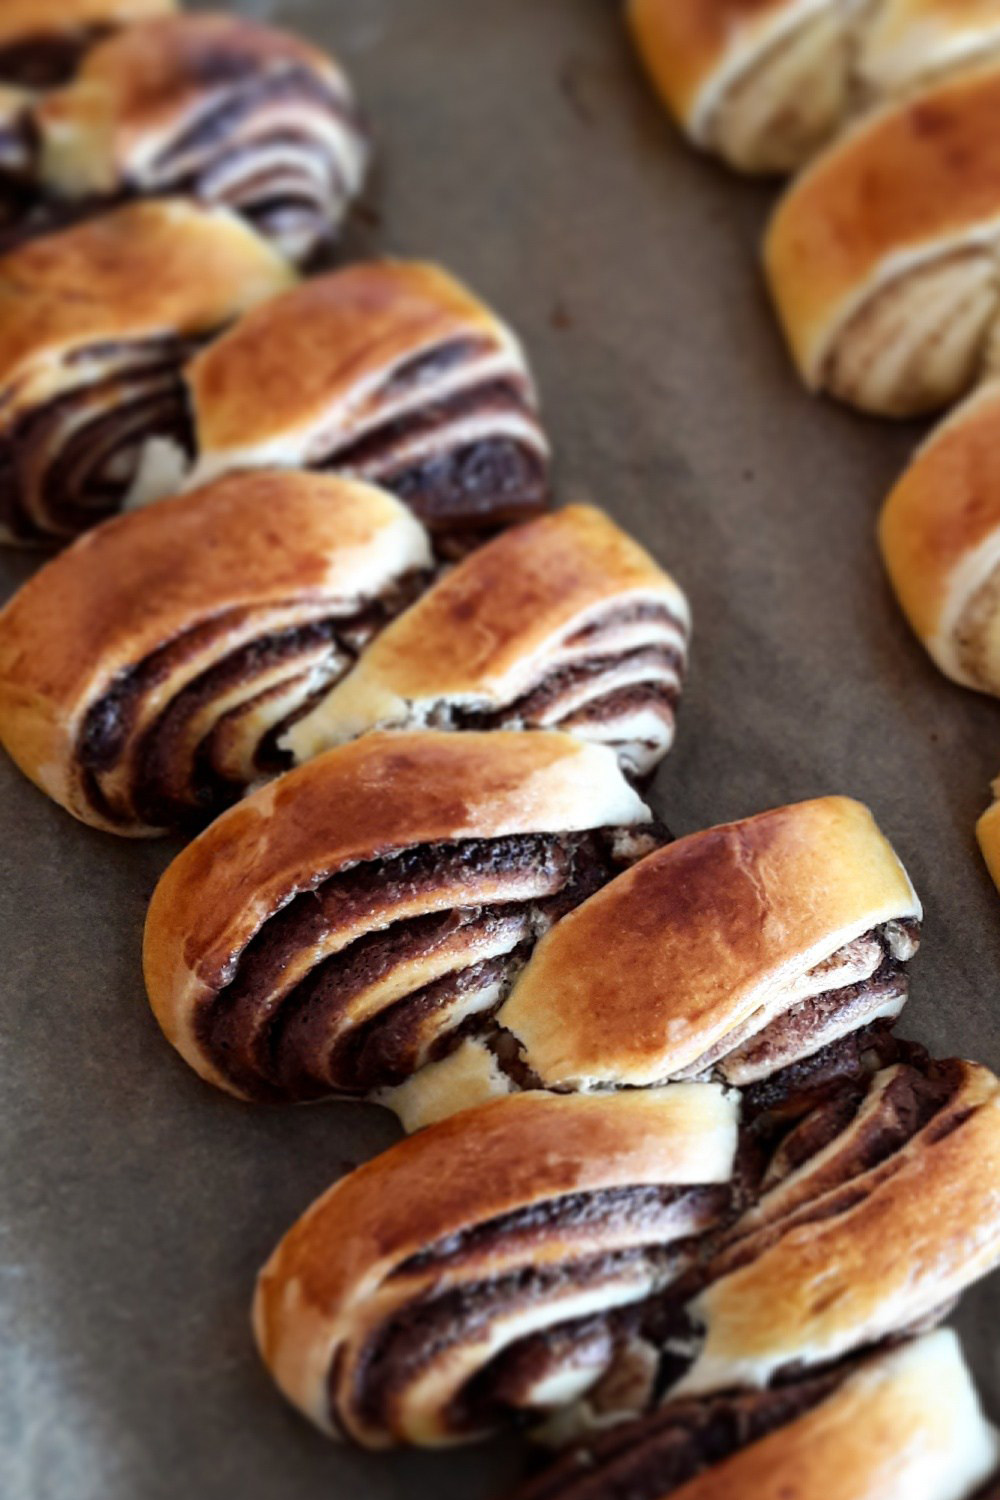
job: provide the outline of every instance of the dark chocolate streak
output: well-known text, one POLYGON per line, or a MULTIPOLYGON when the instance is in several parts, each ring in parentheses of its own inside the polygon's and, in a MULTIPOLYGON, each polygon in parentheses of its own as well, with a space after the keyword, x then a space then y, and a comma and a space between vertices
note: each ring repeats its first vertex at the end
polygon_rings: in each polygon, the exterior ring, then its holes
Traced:
MULTIPOLYGON (((668 1280, 690 1254, 690 1238, 711 1225, 724 1210, 728 1198, 725 1188, 642 1186, 576 1194, 536 1205, 477 1226, 411 1258, 397 1269, 398 1278, 456 1271, 500 1242, 507 1254, 516 1247, 524 1256, 524 1264, 488 1282, 476 1281, 412 1302, 373 1335, 357 1363, 352 1401, 369 1421, 381 1421, 396 1392, 403 1392, 429 1356, 466 1339, 471 1328, 509 1312, 634 1273, 668 1280), (598 1229, 610 1248, 540 1268, 531 1259, 550 1236, 567 1241, 570 1257, 575 1234, 582 1248, 598 1229), (633 1243, 614 1248, 622 1235, 633 1243)), ((596 1346, 610 1359, 628 1327, 629 1311, 614 1311, 561 1322, 554 1308, 552 1327, 516 1340, 480 1371, 448 1415, 451 1431, 472 1430, 497 1416, 496 1408, 508 1401, 515 1407, 536 1376, 554 1366, 572 1367, 581 1351, 596 1346)))
POLYGON ((242 952, 214 999, 202 1012, 197 1026, 204 1050, 221 1072, 243 1091, 259 1099, 297 1099, 337 1093, 358 1095, 399 1082, 417 1065, 421 1034, 434 1057, 444 1056, 470 1031, 487 1025, 543 930, 618 873, 608 832, 567 835, 525 835, 410 848, 333 875, 296 896, 269 919, 242 952), (393 969, 457 941, 445 977, 407 994, 356 1024, 345 1019, 351 1001, 393 969), (273 999, 295 957, 357 921, 363 930, 347 947, 314 965, 283 999, 273 999), (487 1008, 469 1018, 453 1015, 454 1002, 468 999, 478 982, 492 991, 487 1008), (484 936, 499 942, 502 952, 485 961, 462 957, 464 944, 484 936), (416 901, 427 906, 423 915, 392 920, 402 904, 416 901), (455 904, 455 891, 468 891, 467 904, 455 904))
MULTIPOLYGON (((876 1182, 895 1170, 893 1158, 941 1115, 945 1127, 956 1128, 945 1114, 961 1083, 961 1065, 928 1063, 922 1067, 904 1064, 882 1093, 877 1106, 862 1123, 860 1117, 869 1094, 848 1087, 838 1100, 826 1102, 777 1145, 764 1188, 784 1182, 792 1170, 803 1171, 839 1138, 845 1146, 834 1158, 816 1166, 801 1182, 795 1198, 786 1201, 781 1216, 743 1232, 738 1221, 724 1246, 705 1268, 705 1285, 748 1264, 797 1227, 825 1220, 847 1212, 869 1194, 876 1182), (853 1131, 849 1143, 844 1136, 848 1130, 853 1131)), ((929 1143, 939 1138, 931 1129, 929 1143)))
POLYGON ((140 442, 156 435, 174 440, 187 453, 193 453, 194 440, 186 393, 179 374, 183 364, 203 341, 166 336, 160 340, 117 345, 96 345, 72 352, 63 362, 68 369, 120 347, 123 356, 120 369, 79 385, 29 411, 11 423, 0 437, 0 521, 20 540, 44 541, 68 527, 74 534, 89 528, 119 508, 134 478, 140 442), (95 414, 75 428, 53 455, 50 449, 61 421, 73 413, 95 406, 95 414), (109 466, 123 451, 135 449, 135 461, 124 474, 111 473, 109 466), (27 493, 37 494, 36 503, 44 519, 40 525, 27 510, 27 493), (102 404, 107 395, 118 392, 121 398, 112 405, 102 404), (156 356, 147 362, 135 359, 147 349, 156 356))
MULTIPOLYGON (((246 787, 221 775, 212 764, 210 744, 203 743, 194 766, 186 765, 179 744, 193 715, 234 688, 249 684, 274 668, 287 665, 291 676, 297 659, 311 659, 318 649, 328 648, 330 667, 325 676, 289 716, 268 733, 256 750, 255 765, 262 775, 288 769, 289 757, 277 748, 277 741, 350 666, 362 648, 419 593, 426 579, 420 573, 403 577, 377 600, 314 622, 262 635, 215 661, 179 691, 146 729, 136 750, 130 802, 132 816, 152 827, 197 826, 241 796, 246 787)), ((91 802, 104 818, 119 818, 101 791, 99 774, 110 772, 130 750, 143 700, 189 660, 212 648, 212 643, 253 620, 252 608, 224 612, 186 631, 119 676, 87 712, 76 749, 91 802)))
POLYGON ((584 1448, 573 1449, 539 1477, 520 1488, 511 1500, 665 1500, 671 1493, 743 1449, 802 1418, 832 1396, 851 1372, 846 1369, 778 1389, 674 1403, 641 1421, 616 1427, 584 1448))
POLYGON ((544 509, 549 501, 548 466, 541 452, 508 436, 485 437, 476 442, 451 446, 446 428, 456 420, 480 413, 525 415, 536 421, 527 383, 513 378, 488 380, 386 422, 355 442, 325 454, 313 467, 364 472, 403 499, 432 531, 443 532, 484 529, 526 518, 544 509), (440 430, 444 444, 440 452, 418 463, 408 464, 394 457, 399 444, 440 430))
MULTIPOLYGON (((543 721, 564 696, 580 685, 597 682, 604 676, 631 665, 654 672, 666 667, 677 674, 679 683, 683 678, 684 662, 680 652, 667 648, 648 647, 614 656, 602 656, 553 671, 529 692, 501 709, 486 711, 464 710, 457 717, 462 729, 500 728, 510 722, 537 724, 543 721)), ((552 720, 553 727, 571 717, 574 722, 585 717, 596 724, 616 718, 626 707, 659 704, 665 716, 672 719, 679 697, 679 689, 654 681, 613 688, 605 694, 596 696, 581 707, 570 706, 562 716, 552 720)), ((664 621, 672 618, 664 608, 660 613, 664 621)))
MULTIPOLYGON (((206 51, 198 60, 201 72, 197 80, 207 88, 229 84, 234 91, 220 101, 211 103, 193 123, 165 146, 154 160, 153 169, 161 172, 189 153, 211 149, 223 143, 263 106, 277 102, 291 101, 298 105, 309 103, 318 110, 342 121, 352 129, 361 132, 361 122, 345 95, 306 67, 291 65, 262 75, 259 57, 239 57, 230 50, 206 51)), ((176 183, 181 186, 185 179, 179 178, 176 183)), ((261 142, 273 139, 266 135, 261 142)))
POLYGON ((0 47, 0 82, 38 90, 54 88, 71 81, 87 51, 98 41, 109 34, 113 28, 99 25, 88 27, 68 27, 64 30, 25 36, 0 47))
MULTIPOLYGON (((234 54, 232 49, 209 49, 186 62, 210 96, 200 117, 163 147, 151 166, 154 196, 183 194, 209 204, 225 204, 245 216, 264 236, 278 239, 288 230, 306 238, 303 258, 311 258, 334 239, 351 187, 337 151, 303 121, 283 129, 280 120, 268 123, 268 110, 285 102, 311 106, 318 127, 325 118, 334 117, 358 138, 358 150, 364 150, 364 129, 348 98, 306 67, 294 66, 262 73, 260 59, 234 54), (260 112, 260 133, 242 141, 235 138, 260 112), (220 101, 211 96, 213 90, 230 83, 233 90, 220 101), (262 162, 276 148, 285 148, 280 162, 262 162), (228 182, 227 172, 246 167, 228 182), (256 173, 251 169, 257 159, 263 163, 256 173)), ((132 198, 151 194, 143 183, 126 176, 113 192, 68 198, 35 190, 9 195, 9 209, 0 220, 0 249, 5 253, 28 240, 82 222, 132 198)))

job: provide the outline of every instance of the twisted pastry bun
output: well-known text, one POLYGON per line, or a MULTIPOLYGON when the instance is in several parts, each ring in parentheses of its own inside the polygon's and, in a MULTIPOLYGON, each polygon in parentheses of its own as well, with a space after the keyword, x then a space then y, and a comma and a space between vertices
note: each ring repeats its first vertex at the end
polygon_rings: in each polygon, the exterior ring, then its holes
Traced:
POLYGON ((961 1061, 929 1063, 918 1060, 878 1072, 865 1094, 848 1090, 807 1118, 777 1147, 757 1202, 736 1223, 704 1272, 706 1286, 685 1311, 700 1343, 692 1363, 674 1389, 676 1395, 698 1395, 741 1387, 762 1388, 791 1372, 820 1367, 907 1331, 932 1325, 946 1314, 955 1298, 1000 1262, 1000 1083, 987 1069, 961 1061))
POLYGON ((986 1421, 955 1335, 943 1329, 856 1364, 846 1365, 775 1389, 672 1402, 644 1420, 618 1427, 571 1452, 517 1492, 516 1500, 743 1500, 917 1500, 971 1500, 1000 1458, 996 1433, 986 1421))
POLYGON ((682 1078, 712 1077, 749 1090, 752 1108, 794 1112, 807 1106, 815 1090, 858 1070, 862 1053, 902 1009, 908 992, 904 964, 917 949, 921 907, 903 867, 866 808, 845 798, 830 797, 779 809, 682 839, 639 862, 547 934, 488 1030, 395 1091, 388 1100, 409 1130, 486 1096, 520 1087, 588 1090, 645 1087, 682 1078))
POLYGON ((1000 453, 996 439, 1000 426, 1000 394, 991 382, 963 403, 928 439, 892 492, 881 514, 879 533, 882 552, 897 598, 912 628, 942 672, 957 683, 1000 696, 1000 453))
POLYGON ((0 260, 0 531, 16 541, 51 542, 72 537, 127 503, 140 476, 143 450, 152 443, 177 454, 191 449, 190 422, 180 370, 193 349, 250 306, 287 287, 294 276, 286 262, 229 211, 202 209, 180 199, 130 205, 100 218, 27 245, 0 260))
POLYGON ((686 666, 691 615, 684 594, 643 549, 599 510, 575 505, 502 534, 450 571, 380 637, 344 681, 293 727, 283 742, 297 761, 377 728, 510 729, 559 729, 612 747, 626 773, 641 778, 651 773, 673 743, 675 713, 686 666))
POLYGON ((0 740, 20 766, 47 794, 84 822, 119 834, 144 835, 200 821, 240 796, 248 784, 286 764, 274 742, 285 727, 347 670, 357 654, 425 579, 431 560, 427 535, 406 509, 382 490, 330 476, 258 471, 116 518, 88 534, 35 575, 0 614, 0 740))
POLYGON ((203 1078, 244 1098, 287 1102, 331 1095, 363 1097, 405 1078, 488 1022, 541 933, 555 920, 655 844, 660 833, 608 750, 559 734, 494 733, 458 735, 427 733, 409 735, 375 734, 329 753, 264 788, 224 814, 176 859, 159 883, 147 919, 144 966, 151 1003, 166 1036, 203 1078))
POLYGON ((892 97, 1000 51, 1000 15, 993 0, 775 0, 629 0, 628 16, 637 47, 660 97, 696 146, 721 156, 736 170, 751 173, 785 173, 800 167, 859 107, 873 99, 892 97))
POLYGON ((296 37, 237 16, 204 14, 165 17, 129 27, 91 49, 71 85, 47 95, 32 112, 38 140, 37 182, 45 198, 41 209, 21 224, 21 233, 47 232, 54 225, 102 210, 117 199, 140 195, 190 195, 201 203, 225 205, 242 215, 289 259, 304 263, 330 242, 363 181, 368 151, 349 83, 338 65, 322 52, 296 37))
POLYGON ((512 333, 464 287, 440 269, 426 264, 385 261, 358 265, 310 281, 245 318, 192 362, 188 374, 197 430, 198 460, 192 483, 238 468, 280 466, 331 469, 381 484, 405 500, 445 548, 543 510, 548 503, 548 447, 538 419, 534 387, 521 347, 512 333))
POLYGON ((908 416, 932 411, 959 398, 981 372, 987 340, 997 320, 1000 225, 1000 145, 993 127, 1000 104, 1000 64, 960 75, 866 118, 821 156, 785 195, 770 226, 765 251, 769 281, 794 359, 806 384, 862 409, 885 416, 908 416))
POLYGON ((174 9, 174 0, 3 0, 0 10, 0 83, 13 83, 25 88, 38 89, 54 87, 71 78, 89 48, 96 42, 123 26, 149 18, 171 13, 174 9))
POLYGON ((259 1278, 253 1322, 261 1354, 285 1396, 324 1430, 376 1450, 403 1443, 436 1446, 477 1438, 511 1420, 559 1409, 601 1378, 626 1371, 632 1328, 645 1306, 691 1263, 693 1241, 716 1223, 726 1208, 736 1140, 736 1107, 717 1087, 692 1085, 607 1099, 526 1094, 489 1103, 401 1143, 340 1181, 314 1204, 280 1244, 259 1278))

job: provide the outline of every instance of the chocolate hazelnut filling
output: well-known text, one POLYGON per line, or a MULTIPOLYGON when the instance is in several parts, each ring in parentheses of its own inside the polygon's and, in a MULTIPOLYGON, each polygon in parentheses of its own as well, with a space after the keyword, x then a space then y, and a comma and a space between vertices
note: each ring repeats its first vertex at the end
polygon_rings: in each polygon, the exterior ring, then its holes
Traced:
POLYGON ((706 1284, 747 1265, 796 1228, 845 1213, 896 1172, 899 1153, 924 1132, 930 1144, 963 1122, 951 1108, 962 1083, 962 1064, 950 1062, 939 1063, 902 1063, 878 1073, 865 1091, 850 1086, 804 1119, 775 1148, 764 1175, 755 1206, 738 1220, 705 1270, 706 1284))
POLYGON ((611 610, 584 629, 570 636, 552 652, 558 662, 527 692, 502 708, 450 710, 446 703, 433 722, 447 721, 448 727, 468 730, 541 728, 562 730, 609 745, 618 755, 624 770, 635 778, 648 776, 673 742, 676 712, 686 671, 687 629, 664 605, 645 603, 611 610))
MULTIPOLYGON (((550 925, 622 870, 622 842, 617 829, 583 833, 523 835, 404 849, 317 880, 311 889, 292 894, 237 956, 197 1023, 202 1046, 216 1067, 243 1093, 262 1100, 297 1100, 334 1094, 359 1096, 400 1082, 425 1063, 445 1055, 468 1034, 485 1030, 540 936, 550 925)), ((642 849, 625 844, 629 861, 642 849)))
POLYGON ((265 238, 273 240, 296 261, 308 261, 333 240, 349 202, 360 185, 367 148, 365 134, 348 97, 305 67, 289 67, 260 76, 259 62, 222 55, 204 58, 204 80, 207 86, 231 76, 234 88, 225 100, 211 103, 198 119, 161 150, 141 182, 127 184, 135 192, 190 195, 203 202, 228 206, 246 217, 265 238), (242 80, 237 75, 241 63, 256 75, 242 80))
POLYGON ((779 1012, 768 1021, 762 1008, 684 1071, 683 1077, 717 1076, 722 1081, 744 1088, 765 1085, 775 1074, 786 1073, 846 1037, 882 1020, 892 1020, 903 1010, 909 988, 904 966, 919 946, 919 923, 910 919, 889 922, 848 944, 790 984, 783 1009, 772 999, 771 1010, 779 1012), (824 981, 839 979, 843 982, 824 989, 824 981))
POLYGON ((394 1412, 406 1408, 412 1391, 438 1363, 446 1369, 466 1345, 475 1349, 492 1333, 496 1353, 482 1366, 471 1360, 469 1380, 460 1382, 446 1412, 448 1429, 458 1435, 494 1425, 501 1416, 540 1414, 553 1391, 607 1380, 627 1348, 638 1309, 651 1294, 671 1282, 692 1259, 692 1239, 709 1228, 726 1208, 726 1188, 652 1185, 573 1194, 525 1208, 470 1228, 427 1248, 396 1267, 386 1285, 412 1287, 412 1297, 355 1349, 349 1373, 339 1360, 331 1368, 331 1404, 334 1414, 347 1401, 368 1423, 392 1425, 394 1412), (503 1271, 488 1281, 478 1279, 482 1256, 501 1255, 503 1271), (559 1243, 559 1264, 538 1263, 548 1239, 559 1243), (566 1315, 594 1298, 608 1305, 598 1313, 566 1315), (595 1242, 607 1247, 595 1254, 595 1242))
POLYGON ((709 1469, 803 1417, 835 1394, 850 1372, 846 1368, 792 1385, 765 1391, 729 1394, 701 1400, 675 1402, 638 1422, 618 1425, 585 1446, 573 1448, 542 1474, 519 1489, 513 1500, 662 1500, 709 1469))
POLYGON ((366 136, 350 100, 327 81, 301 66, 262 73, 260 60, 209 48, 187 64, 195 82, 205 87, 207 103, 194 122, 183 127, 139 172, 126 172, 114 190, 68 197, 34 181, 33 190, 15 201, 1 226, 0 248, 6 251, 27 240, 78 223, 136 196, 189 196, 207 205, 227 207, 240 214, 295 261, 309 261, 333 241, 349 203, 360 186, 367 152, 366 136), (227 83, 232 86, 220 102, 216 91, 227 83))
POLYGON ((146 442, 155 437, 170 441, 190 456, 195 444, 180 369, 201 341, 172 336, 125 344, 98 344, 74 351, 63 359, 67 389, 10 421, 0 439, 0 521, 13 537, 26 542, 73 537, 121 508, 135 481, 146 442), (89 362, 93 368, 92 379, 79 378, 89 362))
POLYGON ((487 340, 452 340, 394 373, 379 396, 387 411, 361 435, 341 447, 325 447, 310 459, 310 466, 341 471, 382 485, 397 494, 439 538, 439 546, 448 551, 448 537, 492 530, 536 515, 548 505, 549 491, 547 447, 539 426, 529 381, 518 372, 476 379, 477 366, 496 363, 497 352, 487 340), (400 374, 413 386, 402 394, 407 409, 393 412, 392 405, 401 400, 400 374), (426 397, 421 405, 410 406, 416 388, 426 397), (464 386, 453 388, 462 376, 462 363, 468 364, 464 386), (435 382, 444 380, 445 389, 435 392, 435 382))
POLYGON ((188 630, 118 676, 87 712, 78 741, 78 759, 90 802, 104 819, 153 827, 196 826, 240 797, 253 779, 287 769, 288 757, 276 747, 279 737, 349 670, 360 651, 421 590, 425 576, 409 573, 388 586, 377 599, 364 602, 321 600, 225 612, 188 630))

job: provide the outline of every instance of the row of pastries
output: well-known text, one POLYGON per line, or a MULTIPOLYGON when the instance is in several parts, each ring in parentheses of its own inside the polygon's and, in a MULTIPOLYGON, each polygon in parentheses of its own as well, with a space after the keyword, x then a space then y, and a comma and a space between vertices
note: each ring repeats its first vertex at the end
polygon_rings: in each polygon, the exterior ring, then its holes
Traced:
MULTIPOLYGON (((878 538, 893 588, 913 630, 943 673, 965 687, 1000 696, 1000 463, 1000 403, 995 382, 1000 321, 1000 188, 997 122, 1000 117, 1000 8, 991 0, 878 0, 859 5, 825 0, 630 0, 629 15, 636 43, 665 102, 693 141, 743 171, 800 171, 774 212, 764 246, 765 271, 794 362, 806 385, 866 412, 889 417, 923 417, 960 403, 924 441, 883 507, 878 538)), ((1000 885, 1000 812, 993 806, 977 827, 986 862, 1000 885)))
POLYGON ((8 0, 0 10, 0 81, 11 92, 0 143, 0 518, 10 541, 61 547, 0 612, 0 740, 22 771, 69 814, 109 836, 189 835, 153 894, 143 945, 148 999, 166 1038, 202 1080, 253 1107, 333 1098, 376 1101, 397 1112, 407 1138, 339 1181, 290 1229, 259 1278, 252 1316, 259 1351, 283 1393, 324 1431, 367 1448, 449 1445, 524 1426, 563 1454, 523 1491, 523 1500, 703 1500, 736 1493, 754 1500, 993 1500, 1000 1455, 953 1335, 938 1327, 959 1294, 1000 1262, 1000 1082, 976 1063, 936 1059, 898 1034, 923 912, 903 865, 866 808, 840 796, 784 807, 674 840, 647 802, 648 783, 673 741, 692 625, 685 594, 653 557, 596 507, 550 508, 549 450, 525 353, 511 331, 467 289, 434 265, 386 260, 300 277, 335 234, 363 177, 368 141, 350 86, 338 66, 298 40, 232 17, 176 15, 164 0, 8 0))

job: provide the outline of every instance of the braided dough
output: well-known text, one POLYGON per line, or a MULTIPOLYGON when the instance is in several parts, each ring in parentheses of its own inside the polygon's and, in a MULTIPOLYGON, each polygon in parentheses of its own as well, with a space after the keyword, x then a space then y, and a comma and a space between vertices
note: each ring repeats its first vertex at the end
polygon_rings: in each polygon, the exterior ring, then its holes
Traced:
POLYGON ((721 156, 735 169, 751 173, 789 172, 801 165, 848 120, 870 102, 893 98, 1000 51, 1000 14, 994 0, 630 0, 628 14, 637 49, 661 98, 695 145, 721 156))
POLYGON ((558 1089, 643 1088, 677 1078, 710 1076, 760 1092, 770 1108, 785 1095, 809 1094, 813 1072, 824 1080, 857 1066, 858 1037, 895 1019, 908 995, 905 963, 916 949, 921 906, 897 857, 864 806, 835 796, 787 807, 682 839, 648 856, 568 916, 540 942, 531 962, 496 1015, 493 1028, 395 1090, 388 1100, 409 1129, 529 1079, 531 1086, 558 1089))
POLYGON ((175 455, 178 468, 192 442, 181 369, 192 350, 250 307, 288 287, 294 276, 286 261, 227 209, 202 209, 183 199, 129 205, 85 224, 35 241, 0 260, 0 531, 17 542, 65 542, 129 502, 141 477, 144 450, 158 445, 175 455))
POLYGON ((199 458, 190 482, 201 482, 237 468, 271 466, 330 469, 381 484, 400 496, 435 534, 439 547, 451 550, 545 508, 548 501, 548 446, 539 423, 534 388, 521 346, 511 332, 461 284, 435 266, 411 262, 385 261, 357 265, 313 280, 254 311, 192 362, 188 374, 199 458))
POLYGON ((613 748, 625 772, 640 777, 649 775, 672 745, 676 710, 687 661, 691 614, 682 591, 645 551, 599 510, 572 506, 502 534, 450 571, 380 637, 341 684, 294 726, 283 742, 297 761, 375 729, 461 729, 526 728, 558 729, 613 748))
POLYGON ((427 579, 432 561, 427 536, 406 508, 382 490, 329 475, 261 471, 224 478, 212 486, 112 520, 83 537, 34 576, 0 614, 0 740, 27 775, 78 819, 111 832, 137 836, 200 823, 240 796, 250 784, 288 764, 275 742, 285 728, 350 667, 359 652, 427 579))
POLYGON ((622 776, 611 752, 558 733, 374 734, 325 754, 258 791, 220 817, 174 861, 158 885, 146 920, 145 965, 149 997, 165 1035, 204 1079, 245 1098, 291 1102, 329 1095, 363 1097, 401 1081, 487 1023, 543 931, 659 840, 650 813, 622 776))
POLYGON ((30 114, 35 141, 35 179, 44 201, 13 228, 23 234, 49 231, 53 225, 102 210, 126 196, 188 194, 203 204, 220 204, 236 210, 290 259, 305 262, 332 239, 363 179, 368 151, 349 83, 338 65, 321 51, 291 35, 233 15, 170 16, 130 26, 91 49, 70 85, 45 96, 30 114))
POLYGON ((987 1500, 978 1487, 1000 1459, 996 1434, 986 1421, 954 1333, 941 1330, 867 1360, 765 1392, 742 1392, 668 1404, 651 1417, 619 1428, 575 1450, 518 1492, 514 1500, 683 1500, 900 1500, 968 1500, 987 1500))

